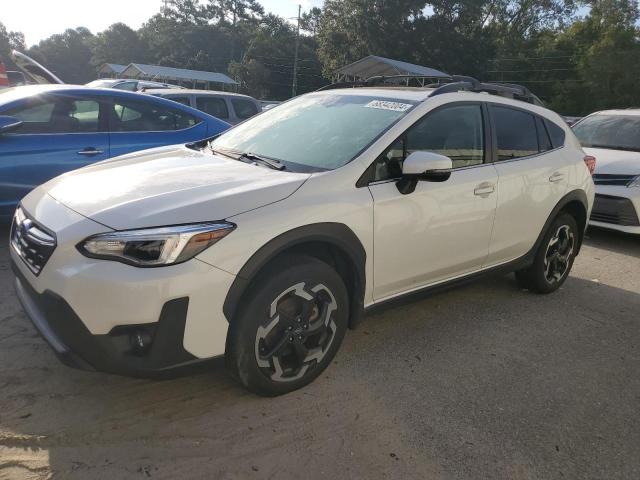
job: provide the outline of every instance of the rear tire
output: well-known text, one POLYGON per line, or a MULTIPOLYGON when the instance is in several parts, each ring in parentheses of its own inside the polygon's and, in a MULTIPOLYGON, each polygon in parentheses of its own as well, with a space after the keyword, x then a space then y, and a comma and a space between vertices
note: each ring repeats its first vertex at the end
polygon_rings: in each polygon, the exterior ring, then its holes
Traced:
POLYGON ((244 305, 234 319, 230 340, 229 364, 243 385, 251 391, 260 395, 273 396, 284 394, 300 388, 310 383, 329 365, 338 350, 347 329, 349 310, 347 290, 341 278, 331 266, 313 257, 302 255, 287 255, 276 261, 259 274, 246 296, 244 305))
POLYGON ((576 221, 569 213, 561 213, 552 223, 546 233, 535 255, 533 263, 530 267, 516 272, 516 279, 520 287, 525 288, 535 293, 546 294, 556 291, 566 280, 571 270, 577 250, 579 233, 576 221))

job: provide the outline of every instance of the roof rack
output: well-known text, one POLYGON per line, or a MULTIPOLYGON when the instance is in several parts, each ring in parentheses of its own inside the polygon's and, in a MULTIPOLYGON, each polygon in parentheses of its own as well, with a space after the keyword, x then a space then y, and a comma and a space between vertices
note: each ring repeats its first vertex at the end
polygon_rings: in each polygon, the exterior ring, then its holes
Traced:
POLYGON ((521 85, 508 83, 482 82, 472 77, 454 75, 451 78, 453 82, 444 85, 436 89, 431 95, 431 97, 447 93, 451 93, 460 91, 479 92, 515 99, 538 105, 543 105, 539 98, 535 95, 526 87, 521 85))
POLYGON ((322 91, 343 88, 373 87, 376 86, 395 86, 402 85, 398 82, 402 80, 408 81, 416 80, 421 83, 420 87, 426 87, 425 80, 443 80, 443 77, 424 75, 391 75, 389 76, 374 76, 363 80, 339 82, 324 86, 315 91, 322 91))
POLYGON ((431 97, 447 93, 452 93, 461 91, 476 92, 482 92, 503 97, 515 99, 542 106, 542 101, 526 87, 521 85, 509 83, 482 82, 472 77, 467 76, 453 75, 447 79, 450 82, 442 84, 442 77, 435 77, 424 75, 395 75, 391 76, 375 76, 364 80, 345 82, 339 82, 322 87, 316 91, 322 91, 343 88, 353 88, 383 86, 395 86, 399 85, 398 80, 404 80, 408 81, 414 79, 422 81, 421 87, 428 87, 436 89, 431 93, 431 97), (438 83, 432 84, 424 84, 427 79, 431 80, 436 79, 438 83))

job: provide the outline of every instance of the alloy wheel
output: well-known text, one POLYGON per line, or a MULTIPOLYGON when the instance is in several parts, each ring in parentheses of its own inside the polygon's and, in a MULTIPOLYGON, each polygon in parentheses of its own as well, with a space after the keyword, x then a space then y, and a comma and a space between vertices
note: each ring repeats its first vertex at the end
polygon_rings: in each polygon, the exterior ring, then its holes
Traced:
POLYGON ((548 244, 544 259, 545 275, 546 281, 550 284, 558 282, 567 274, 571 264, 571 259, 574 252, 575 241, 575 237, 569 225, 562 225, 551 238, 548 244))
POLYGON ((337 328, 332 316, 337 307, 337 303, 331 291, 323 284, 310 285, 306 283, 300 283, 290 287, 278 295, 270 305, 266 325, 262 325, 257 329, 255 345, 255 356, 262 373, 277 382, 286 382, 298 380, 318 365, 327 353, 335 337, 337 328))

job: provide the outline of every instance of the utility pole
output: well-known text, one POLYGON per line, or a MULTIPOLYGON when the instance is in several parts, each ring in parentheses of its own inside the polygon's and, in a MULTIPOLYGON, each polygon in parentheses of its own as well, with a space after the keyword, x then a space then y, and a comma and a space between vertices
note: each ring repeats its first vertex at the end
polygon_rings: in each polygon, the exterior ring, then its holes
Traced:
POLYGON ((295 44, 295 52, 293 72, 292 97, 295 97, 297 94, 298 81, 297 77, 298 73, 298 68, 299 46, 300 29, 301 17, 301 6, 300 4, 298 9, 297 26, 297 30, 295 44))

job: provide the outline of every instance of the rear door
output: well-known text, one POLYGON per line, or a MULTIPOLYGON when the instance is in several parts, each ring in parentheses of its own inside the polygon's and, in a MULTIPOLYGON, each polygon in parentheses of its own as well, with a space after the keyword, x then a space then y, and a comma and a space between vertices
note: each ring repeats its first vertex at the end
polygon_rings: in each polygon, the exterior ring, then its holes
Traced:
POLYGON ((164 102, 160 103, 152 102, 153 96, 143 100, 124 98, 114 98, 110 106, 109 123, 111 156, 113 157, 136 151, 162 146, 185 143, 202 139, 207 137, 207 124, 199 118, 182 110, 169 107, 164 102))
POLYGON ((51 94, 30 99, 1 112, 4 115, 14 116, 23 122, 20 128, 11 133, 0 135, 0 214, 5 215, 30 191, 37 186, 63 173, 109 157, 109 141, 103 110, 100 103, 96 98, 61 94, 51 94))
POLYGON ((556 138, 553 144, 548 131, 553 127, 547 120, 526 110, 500 104, 491 104, 490 108, 496 148, 495 157, 495 164, 498 174, 498 200, 495 222, 487 265, 495 265, 519 258, 529 252, 537 239, 552 211, 567 191, 570 165, 564 155, 564 150, 556 138))

